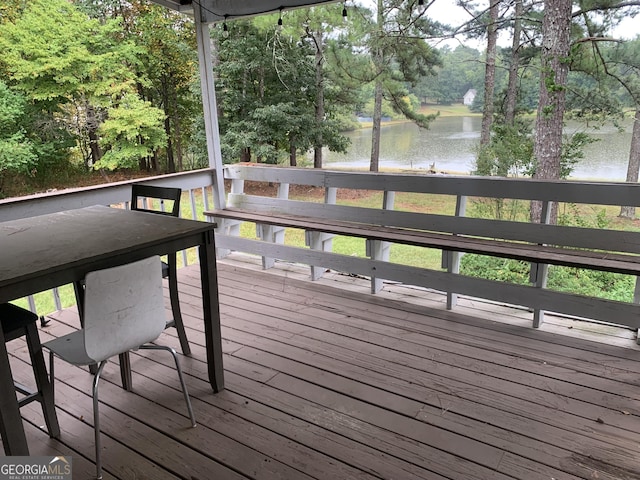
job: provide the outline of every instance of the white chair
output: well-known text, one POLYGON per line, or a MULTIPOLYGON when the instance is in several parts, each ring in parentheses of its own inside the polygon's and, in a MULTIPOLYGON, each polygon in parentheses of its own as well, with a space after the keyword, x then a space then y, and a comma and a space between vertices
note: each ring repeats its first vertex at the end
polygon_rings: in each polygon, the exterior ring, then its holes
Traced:
POLYGON ((101 373, 109 358, 134 349, 160 349, 169 351, 173 355, 192 425, 196 424, 190 400, 175 350, 169 347, 147 344, 159 337, 166 324, 160 257, 155 256, 134 263, 89 273, 85 280, 86 286, 84 304, 84 327, 80 330, 43 344, 50 352, 50 374, 52 387, 54 380, 54 355, 74 365, 83 366, 98 364, 97 372, 93 381, 93 402, 96 460, 96 478, 102 478, 102 471, 98 403, 98 384, 101 373))

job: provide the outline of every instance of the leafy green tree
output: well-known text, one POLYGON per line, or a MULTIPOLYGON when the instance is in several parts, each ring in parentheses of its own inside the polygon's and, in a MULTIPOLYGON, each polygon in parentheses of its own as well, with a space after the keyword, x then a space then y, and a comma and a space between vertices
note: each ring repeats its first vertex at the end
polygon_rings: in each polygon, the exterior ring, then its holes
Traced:
POLYGON ((371 55, 375 88, 374 93, 375 104, 374 109, 372 143, 370 166, 370 171, 378 171, 380 147, 382 101, 385 96, 392 104, 394 109, 425 129, 437 115, 424 115, 415 111, 407 97, 406 83, 416 83, 421 76, 434 75, 434 67, 440 64, 438 53, 423 40, 421 36, 430 35, 436 26, 429 21, 424 12, 416 12, 413 2, 401 2, 394 0, 377 0, 376 22, 372 26, 369 44, 371 55))
POLYGON ((334 74, 336 65, 331 62, 335 57, 327 54, 344 36, 346 16, 347 12, 346 7, 338 5, 294 11, 292 25, 302 25, 301 41, 307 43, 313 53, 314 79, 314 119, 313 142, 314 168, 321 168, 323 163, 322 152, 325 145, 334 151, 345 151, 348 144, 347 138, 341 135, 340 131, 345 129, 345 125, 342 119, 342 113, 345 109, 354 107, 354 89, 351 84, 340 81, 340 77, 334 74))
POLYGON ((508 77, 505 82, 503 91, 496 94, 496 121, 503 121, 509 125, 515 125, 518 116, 522 113, 529 113, 537 107, 538 97, 538 87, 526 79, 532 79, 532 69, 538 78, 539 67, 535 65, 539 50, 538 46, 541 33, 542 16, 537 3, 530 0, 516 0, 510 5, 500 5, 504 7, 508 7, 502 15, 499 22, 500 28, 505 32, 511 30, 511 47, 501 49, 500 57, 502 66, 508 71, 508 77))
MULTIPOLYGON (((582 109, 577 110, 584 118, 601 120, 613 117, 616 121, 622 115, 624 106, 631 106, 634 112, 634 118, 626 181, 637 183, 640 170, 640 37, 635 40, 624 42, 603 41, 591 46, 584 42, 577 44, 574 49, 572 68, 589 77, 577 89, 582 109), (622 87, 625 96, 616 95, 615 86, 622 87), (585 85, 593 87, 590 95, 579 94, 586 90, 585 85)), ((621 206, 620 217, 635 218, 635 208, 631 206, 621 206)), ((591 34, 599 34, 596 28, 592 26, 591 34)))
POLYGON ((0 61, 10 87, 23 93, 40 111, 55 115, 66 115, 69 130, 75 126, 81 144, 86 143, 90 157, 85 158, 86 165, 98 162, 101 155, 97 130, 104 117, 104 110, 116 99, 128 92, 134 91, 137 79, 131 67, 136 63, 139 50, 131 43, 123 40, 119 21, 109 20, 102 22, 90 19, 67 0, 35 0, 26 3, 14 21, 8 21, 0 24, 0 48, 4 52, 0 61))
MULTIPOLYGON (((142 53, 138 55, 138 62, 135 66, 139 78, 137 90, 141 97, 164 111, 164 127, 167 137, 167 145, 159 151, 162 156, 169 172, 183 169, 183 152, 194 130, 195 119, 202 116, 202 106, 191 87, 198 75, 197 68, 197 53, 195 43, 195 30, 191 19, 163 7, 139 0, 135 0, 119 6, 118 14, 122 21, 127 38, 136 43, 142 53)), ((148 165, 141 164, 142 168, 158 169, 158 165, 148 165)))
POLYGON ((117 105, 109 109, 106 120, 102 124, 99 129, 101 136, 101 145, 105 152, 100 160, 93 167, 111 170, 118 168, 136 168, 140 159, 152 156, 158 149, 166 145, 166 134, 162 126, 164 118, 163 111, 151 106, 150 102, 143 101, 135 94, 126 94, 117 105))
POLYGON ((0 81, 0 190, 2 185, 2 179, 6 172, 27 173, 37 165, 37 159, 35 146, 28 137, 23 124, 26 113, 26 99, 18 93, 11 92, 5 84, 0 81))
POLYGON ((73 140, 66 132, 63 125, 53 115, 40 111, 32 105, 22 93, 11 90, 4 82, 0 81, 0 196, 3 182, 7 178, 16 175, 35 180, 42 179, 48 174, 64 172, 64 164, 69 154, 69 150, 74 144, 73 140))
MULTIPOLYGON (((584 53, 585 45, 587 50, 598 51, 600 43, 614 40, 606 37, 608 30, 625 14, 637 14, 639 6, 637 2, 618 2, 578 1, 579 10, 574 11, 572 2, 565 0, 545 0, 541 62, 540 100, 537 114, 535 140, 536 169, 535 174, 536 178, 554 179, 559 177, 561 169, 562 147, 562 124, 567 104, 568 76, 569 68, 576 59, 576 52, 584 53)), ((535 201, 532 205, 532 220, 540 219, 541 205, 535 201)))
POLYGON ((438 51, 442 60, 442 65, 436 68, 437 76, 433 78, 426 76, 421 78, 416 86, 412 91, 422 99, 432 99, 441 104, 459 103, 466 92, 470 89, 482 90, 483 80, 483 65, 480 51, 464 45, 459 45, 452 49, 445 47, 438 51))
POLYGON ((117 42, 120 29, 118 22, 110 21, 103 24, 87 17, 66 0, 35 0, 28 2, 16 22, 7 22, 0 25, 0 46, 3 50, 2 62, 9 76, 11 84, 35 100, 57 105, 68 102, 83 95, 91 97, 116 95, 125 91, 136 82, 128 65, 135 63, 136 51, 130 43, 117 42))
POLYGON ((226 29, 218 29, 212 33, 218 46, 217 87, 220 113, 221 145, 226 161, 247 161, 254 160, 275 163, 286 154, 291 165, 297 164, 297 154, 318 147, 320 143, 334 150, 344 151, 348 141, 339 133, 342 125, 336 116, 334 108, 323 105, 324 115, 318 117, 318 85, 324 89, 323 97, 330 86, 325 78, 318 82, 317 77, 318 72, 314 63, 317 51, 312 35, 300 27, 301 22, 291 22, 291 26, 276 28, 278 17, 266 16, 249 21, 231 21, 226 29))
POLYGON ((343 75, 360 84, 374 84, 373 128, 370 167, 370 171, 379 171, 379 161, 383 99, 385 99, 392 105, 394 110, 425 129, 437 115, 423 115, 416 110, 409 97, 408 84, 416 84, 420 78, 428 75, 435 76, 435 67, 441 64, 438 52, 423 39, 433 36, 440 26, 428 18, 425 12, 418 8, 417 2, 409 2, 397 0, 378 0, 375 14, 364 8, 358 7, 356 11, 357 22, 353 23, 349 45, 336 51, 337 63, 341 68, 343 75))
MULTIPOLYGON (((534 154, 536 159, 535 178, 546 179, 560 179, 560 160, 562 149, 562 135, 566 97, 566 87, 569 65, 567 60, 569 55, 571 38, 571 14, 572 2, 568 0, 545 0, 544 5, 543 36, 543 47, 541 56, 540 97, 536 120, 534 148, 534 154)), ((532 202, 531 213, 531 221, 540 221, 542 213, 542 202, 532 202)))

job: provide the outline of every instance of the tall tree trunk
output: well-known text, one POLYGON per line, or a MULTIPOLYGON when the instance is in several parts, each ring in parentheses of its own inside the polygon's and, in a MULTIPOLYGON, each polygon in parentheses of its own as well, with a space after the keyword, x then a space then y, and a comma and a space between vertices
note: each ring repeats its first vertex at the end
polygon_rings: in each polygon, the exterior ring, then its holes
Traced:
POLYGON ((516 0, 515 4, 513 37, 508 82, 505 110, 505 124, 514 126, 517 103, 519 57, 520 51, 520 43, 522 31, 522 23, 523 5, 522 0, 516 0))
POLYGON ((162 100, 165 116, 164 128, 168 139, 166 152, 167 164, 167 169, 168 173, 174 173, 176 172, 171 131, 171 110, 169 88, 170 79, 165 76, 161 79, 162 91, 162 100))
MULTIPOLYGON (((375 82, 374 99, 373 124, 372 129, 372 139, 370 163, 370 171, 375 172, 379 171, 379 161, 381 134, 382 100, 383 96, 383 83, 381 74, 384 69, 383 65, 384 61, 382 49, 379 46, 375 48, 373 59, 377 74, 375 82)), ((384 35, 384 0, 377 0, 377 17, 376 17, 378 32, 381 39, 384 35)))
MULTIPOLYGON (((640 103, 636 105, 635 117, 633 127, 633 128, 627 173, 626 177, 626 181, 631 183, 638 182, 640 169, 640 103)), ((636 210, 634 206, 621 206, 620 216, 633 219, 635 218, 636 210)))
POLYGON ((175 148, 174 148, 176 155, 176 167, 177 171, 184 171, 183 160, 181 136, 181 124, 180 119, 178 113, 178 98, 177 89, 173 88, 172 94, 173 92, 172 98, 174 107, 172 110, 172 120, 174 127, 175 148))
POLYGON ((154 151, 152 156, 151 159, 151 166, 150 166, 152 171, 158 174, 160 173, 159 164, 158 154, 156 149, 156 151, 154 151))
POLYGON ((174 173, 176 172, 174 156, 173 145, 171 133, 171 128, 170 117, 165 108, 165 131, 167 135, 167 169, 168 173, 174 173))
POLYGON ((315 110, 316 130, 314 142, 314 168, 322 168, 323 164, 323 151, 322 153, 323 143, 322 126, 324 122, 325 111, 324 98, 324 78, 323 65, 324 61, 323 48, 323 32, 320 30, 313 34, 314 41, 316 50, 315 55, 315 83, 316 89, 315 110))
POLYGON ((295 135, 290 133, 289 138, 289 150, 290 166, 292 167, 296 167, 297 165, 297 152, 295 140, 295 135))
POLYGON ((251 151, 250 147, 244 147, 246 148, 242 148, 240 156, 240 161, 243 162, 250 162, 251 160, 251 151))
POLYGON ((491 0, 489 12, 490 14, 489 24, 487 27, 487 43, 485 75, 484 105, 481 132, 480 145, 484 146, 489 144, 494 110, 495 74, 496 63, 497 41, 497 24, 499 12, 499 4, 500 0, 491 0))
POLYGON ((375 83, 374 106, 372 133, 372 140, 370 164, 370 171, 375 172, 379 172, 379 157, 380 151, 381 129, 382 106, 383 88, 381 79, 378 78, 375 83))
POLYGON ((99 122, 94 107, 87 102, 86 105, 87 127, 92 163, 93 166, 101 159, 102 153, 99 144, 99 137, 97 133, 99 122))
MULTIPOLYGON (((566 86, 569 67, 568 59, 570 47, 571 15, 572 0, 545 0, 544 5, 543 31, 539 104, 537 112, 534 145, 534 156, 537 162, 534 177, 541 179, 559 179, 562 147, 563 119, 566 100, 566 86)), ((538 202, 532 202, 531 209, 531 221, 540 221, 542 209, 542 204, 538 202)), ((556 215, 552 212, 552 222, 556 215)))

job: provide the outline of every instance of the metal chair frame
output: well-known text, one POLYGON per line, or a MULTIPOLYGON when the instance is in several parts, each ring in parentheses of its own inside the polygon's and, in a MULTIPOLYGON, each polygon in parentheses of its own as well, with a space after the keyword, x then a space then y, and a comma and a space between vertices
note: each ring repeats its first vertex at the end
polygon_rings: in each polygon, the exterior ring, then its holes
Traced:
POLYGON ((58 356, 69 363, 80 366, 95 365, 97 369, 93 380, 92 391, 96 461, 96 479, 102 479, 102 469, 98 388, 101 375, 109 359, 134 349, 151 349, 170 351, 174 359, 192 427, 196 426, 194 414, 176 351, 170 347, 148 344, 160 336, 166 326, 160 256, 155 256, 133 263, 89 273, 85 278, 84 319, 84 328, 46 343, 42 346, 50 351, 50 378, 52 387, 54 383, 54 357, 58 356))

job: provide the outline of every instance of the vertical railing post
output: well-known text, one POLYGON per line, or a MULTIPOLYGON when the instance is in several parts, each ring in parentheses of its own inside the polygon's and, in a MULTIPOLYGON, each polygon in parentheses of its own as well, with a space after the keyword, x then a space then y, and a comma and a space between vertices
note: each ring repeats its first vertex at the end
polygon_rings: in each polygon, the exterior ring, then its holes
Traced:
MULTIPOLYGON (((460 260, 463 254, 462 252, 450 251, 442 250, 442 267, 447 269, 448 273, 458 274, 460 269, 460 260)), ((466 214, 467 196, 463 195, 458 195, 456 200, 455 215, 457 217, 464 217, 466 214)), ((447 309, 450 310, 457 304, 458 295, 454 292, 447 292, 447 309)))
MULTIPOLYGON (((391 242, 367 239, 366 244, 367 256, 373 260, 378 260, 388 262, 390 257, 391 242)), ((382 210, 394 210, 395 192, 391 191, 384 191, 383 196, 383 201, 382 210)), ((372 275, 371 278, 371 293, 378 293, 383 287, 383 280, 372 275)))

